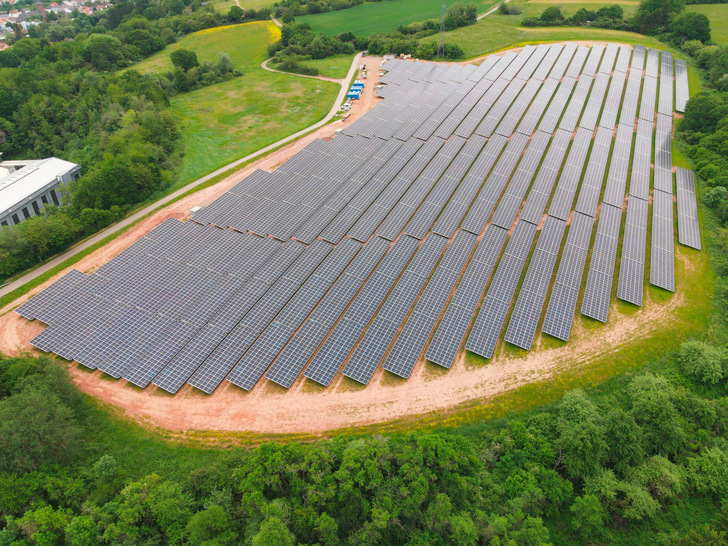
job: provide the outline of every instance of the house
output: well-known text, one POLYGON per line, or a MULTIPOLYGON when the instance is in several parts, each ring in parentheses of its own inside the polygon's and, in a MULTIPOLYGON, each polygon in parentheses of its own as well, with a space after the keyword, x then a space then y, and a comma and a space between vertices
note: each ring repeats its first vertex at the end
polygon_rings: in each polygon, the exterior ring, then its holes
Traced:
POLYGON ((5 226, 18 224, 34 216, 39 215, 45 204, 52 204, 57 206, 61 204, 61 194, 65 185, 80 178, 80 166, 76 164, 54 157, 38 160, 0 161, 0 226, 5 226))

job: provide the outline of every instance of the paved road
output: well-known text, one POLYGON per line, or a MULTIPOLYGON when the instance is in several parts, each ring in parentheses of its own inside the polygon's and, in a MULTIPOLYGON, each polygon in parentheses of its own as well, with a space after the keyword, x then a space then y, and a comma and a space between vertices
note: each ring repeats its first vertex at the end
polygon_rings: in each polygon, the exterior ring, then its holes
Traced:
POLYGON ((253 153, 224 166, 208 175, 204 176, 151 204, 121 221, 105 229, 59 256, 1 288, 0 289, 0 297, 4 296, 50 270, 109 236, 130 225, 159 207, 168 203, 187 192, 226 171, 267 153, 274 149, 326 124, 338 111, 348 89, 346 84, 350 81, 358 67, 361 56, 361 52, 354 57, 346 78, 340 81, 341 88, 331 109, 323 119, 316 123, 253 153))

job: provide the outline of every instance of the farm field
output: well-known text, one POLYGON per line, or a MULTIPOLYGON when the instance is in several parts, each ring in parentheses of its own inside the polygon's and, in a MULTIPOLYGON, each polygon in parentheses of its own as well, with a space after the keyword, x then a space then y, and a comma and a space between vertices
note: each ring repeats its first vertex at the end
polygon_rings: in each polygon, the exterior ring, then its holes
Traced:
MULTIPOLYGON (((362 36, 368 36, 372 34, 391 32, 395 30, 400 26, 414 22, 440 18, 442 3, 438 0, 385 0, 381 2, 367 3, 348 9, 320 14, 297 17, 296 21, 308 23, 316 32, 322 32, 328 35, 336 35, 347 31, 362 36)), ((478 13, 483 13, 498 3, 498 0, 478 0, 474 2, 478 8, 478 13)))
POLYGON ((687 12, 692 12, 704 14, 710 19, 711 27, 711 39, 719 44, 728 44, 728 4, 702 4, 698 5, 689 5, 685 8, 687 12))
MULTIPOLYGON (((328 112, 338 92, 338 86, 334 83, 272 73, 261 69, 260 64, 267 56, 267 46, 280 38, 280 30, 271 22, 253 22, 210 29, 192 34, 133 67, 143 73, 159 72, 171 69, 170 54, 176 49, 183 48, 195 51, 201 61, 215 62, 218 51, 226 51, 243 76, 226 82, 171 97, 171 110, 180 123, 185 152, 174 186, 179 187, 218 168, 314 123, 328 112)), ((322 63, 321 69, 328 74, 346 73, 351 61, 343 69, 346 59, 337 57, 322 63)))

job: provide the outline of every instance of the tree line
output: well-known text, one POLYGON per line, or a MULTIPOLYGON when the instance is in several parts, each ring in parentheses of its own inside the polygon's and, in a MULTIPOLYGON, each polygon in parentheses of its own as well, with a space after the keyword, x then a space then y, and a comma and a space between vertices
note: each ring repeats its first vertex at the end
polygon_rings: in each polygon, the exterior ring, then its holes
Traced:
POLYGON ((678 47, 687 40, 699 40, 704 43, 710 42, 710 21, 705 15, 696 13, 683 13, 685 5, 684 0, 644 0, 639 4, 635 16, 630 19, 625 19, 623 8, 619 5, 606 6, 596 10, 581 8, 570 17, 565 17, 558 6, 550 6, 537 17, 527 17, 522 20, 522 25, 529 27, 570 26, 589 26, 599 28, 634 31, 642 34, 656 36, 663 41, 678 47))
POLYGON ((694 341, 632 377, 622 376, 591 392, 569 391, 559 402, 526 414, 450 429, 358 437, 341 436, 308 444, 264 444, 258 448, 205 450, 202 464, 185 449, 175 449, 177 461, 137 429, 113 421, 72 385, 64 367, 47 357, 1 358, 0 373, 0 544, 126 544, 536 544, 654 540, 666 544, 725 544, 728 527, 728 404, 728 356, 725 349, 694 341), (690 517, 676 518, 675 514, 694 505, 690 517), (185 472, 169 470, 179 464, 185 472))

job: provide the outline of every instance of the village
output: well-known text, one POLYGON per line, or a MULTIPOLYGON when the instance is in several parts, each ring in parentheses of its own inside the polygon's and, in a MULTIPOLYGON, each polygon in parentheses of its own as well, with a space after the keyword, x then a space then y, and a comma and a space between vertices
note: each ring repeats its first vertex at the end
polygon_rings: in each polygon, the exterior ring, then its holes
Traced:
POLYGON ((28 35, 30 28, 43 22, 57 21, 64 15, 73 19, 80 14, 90 15, 94 12, 106 10, 111 4, 105 0, 94 2, 79 0, 64 0, 60 2, 53 2, 46 4, 38 2, 34 5, 22 0, 6 0, 0 4, 0 51, 10 48, 10 43, 15 40, 28 35))

